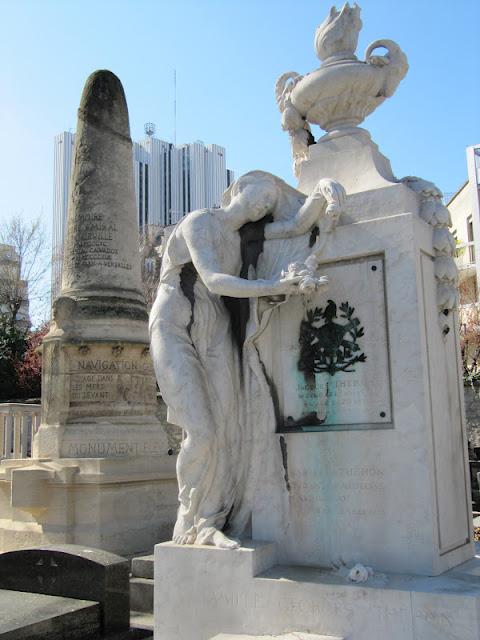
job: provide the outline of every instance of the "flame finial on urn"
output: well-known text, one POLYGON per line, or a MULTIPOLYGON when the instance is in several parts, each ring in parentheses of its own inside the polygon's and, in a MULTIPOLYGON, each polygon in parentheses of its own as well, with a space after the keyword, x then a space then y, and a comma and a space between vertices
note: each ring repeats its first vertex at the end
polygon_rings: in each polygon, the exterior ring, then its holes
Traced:
POLYGON ((314 47, 318 58, 323 61, 338 59, 356 59, 355 52, 357 47, 359 34, 362 27, 362 23, 360 17, 360 7, 355 4, 351 8, 348 2, 343 5, 339 12, 335 6, 332 7, 328 16, 316 29, 314 41, 314 47))

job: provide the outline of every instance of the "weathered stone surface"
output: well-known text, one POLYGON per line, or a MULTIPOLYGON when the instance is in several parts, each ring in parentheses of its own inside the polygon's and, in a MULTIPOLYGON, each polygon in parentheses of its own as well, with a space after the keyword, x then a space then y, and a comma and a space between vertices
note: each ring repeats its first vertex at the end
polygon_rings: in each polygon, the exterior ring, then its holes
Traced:
POLYGON ((152 553, 151 555, 136 557, 132 559, 131 567, 132 575, 135 577, 139 577, 149 579, 153 579, 154 575, 154 556, 152 553))
POLYGON ((0 555, 0 588, 19 591, 45 594, 77 599, 87 599, 100 603, 102 628, 106 631, 129 629, 129 565, 127 560, 104 551, 75 545, 58 545, 8 552, 0 555))
POLYGON ((123 300, 134 299, 143 304, 143 297, 140 286, 140 266, 135 208, 132 153, 127 104, 122 86, 118 78, 111 72, 103 70, 94 72, 87 80, 84 88, 78 113, 74 162, 71 181, 72 185, 68 216, 68 223, 62 277, 62 296, 112 298, 112 308, 123 300))
POLYGON ((153 613, 154 583, 153 579, 135 577, 130 579, 130 588, 131 608, 133 611, 153 613))
MULTIPOLYGON (((177 483, 175 477, 176 456, 130 456, 124 444, 117 457, 85 457, 46 461, 16 460, 3 461, 0 465, 0 550, 5 551, 34 546, 74 542, 96 548, 101 548, 120 555, 130 555, 149 552, 156 542, 170 539, 177 509, 177 483)), ((130 432, 131 443, 136 435, 130 432)), ((94 447, 99 451, 100 443, 94 447)))
POLYGON ((0 589, 0 637, 4 640, 70 640, 98 640, 101 628, 101 609, 98 603, 86 600, 0 589))

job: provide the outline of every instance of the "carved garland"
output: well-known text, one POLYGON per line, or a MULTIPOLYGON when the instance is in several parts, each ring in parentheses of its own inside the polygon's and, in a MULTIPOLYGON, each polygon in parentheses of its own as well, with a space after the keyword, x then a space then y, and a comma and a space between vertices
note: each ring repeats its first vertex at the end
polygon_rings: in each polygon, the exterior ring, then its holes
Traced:
POLYGON ((438 311, 447 315, 449 311, 456 309, 458 305, 458 270, 453 256, 456 248, 455 240, 449 230, 452 224, 450 213, 443 203, 441 191, 432 183, 417 177, 407 176, 400 181, 420 195, 420 217, 433 227, 433 243, 435 258, 435 272, 437 291, 437 303, 438 311))

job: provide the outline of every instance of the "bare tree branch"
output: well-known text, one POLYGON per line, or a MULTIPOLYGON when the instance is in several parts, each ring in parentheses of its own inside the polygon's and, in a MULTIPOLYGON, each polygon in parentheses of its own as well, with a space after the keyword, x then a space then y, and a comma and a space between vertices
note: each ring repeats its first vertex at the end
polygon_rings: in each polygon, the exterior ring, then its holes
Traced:
POLYGON ((0 225, 0 312, 8 315, 13 323, 17 322, 19 314, 22 309, 27 313, 29 302, 46 303, 49 298, 49 289, 46 276, 49 270, 50 264, 45 228, 40 218, 32 221, 27 221, 17 215, 0 225))

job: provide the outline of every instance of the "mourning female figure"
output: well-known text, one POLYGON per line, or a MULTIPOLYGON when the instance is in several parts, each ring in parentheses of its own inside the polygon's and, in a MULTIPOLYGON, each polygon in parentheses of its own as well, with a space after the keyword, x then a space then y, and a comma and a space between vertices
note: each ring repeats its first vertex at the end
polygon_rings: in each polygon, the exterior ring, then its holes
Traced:
POLYGON ((172 541, 181 544, 209 544, 225 548, 236 548, 240 543, 229 535, 242 535, 234 526, 235 513, 242 501, 243 480, 245 476, 245 415, 249 400, 241 372, 241 352, 233 337, 230 314, 223 298, 263 298, 279 300, 307 291, 321 282, 294 272, 269 280, 241 278, 242 258, 240 229, 248 222, 257 222, 270 213, 274 221, 264 228, 265 239, 307 233, 327 211, 337 212, 341 190, 332 188, 332 181, 323 181, 308 199, 271 174, 258 171, 242 176, 229 190, 226 207, 193 211, 177 224, 167 242, 163 257, 159 288, 150 318, 151 350, 159 387, 169 410, 169 420, 183 428, 186 435, 177 462, 180 503, 172 541), (279 214, 287 208, 296 208, 295 214, 288 221, 279 214))

